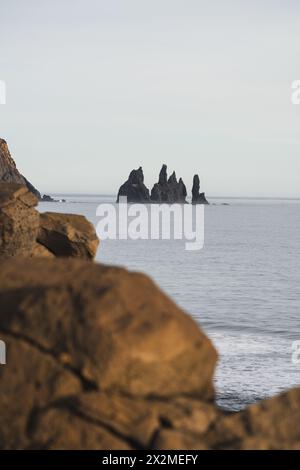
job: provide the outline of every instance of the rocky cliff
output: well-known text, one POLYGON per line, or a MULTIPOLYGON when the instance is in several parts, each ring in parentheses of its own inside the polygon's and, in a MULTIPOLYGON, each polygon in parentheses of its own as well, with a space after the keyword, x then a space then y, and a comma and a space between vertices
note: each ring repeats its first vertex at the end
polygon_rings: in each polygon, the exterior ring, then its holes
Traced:
POLYGON ((41 199, 41 195, 37 189, 22 175, 21 175, 16 166, 15 162, 11 156, 8 146, 5 140, 0 139, 0 181, 5 182, 11 182, 27 186, 30 191, 39 199, 41 199))
POLYGON ((17 168, 16 164, 11 155, 6 141, 0 138, 0 182, 5 182, 21 184, 26 186, 32 194, 33 193, 39 200, 54 201, 51 197, 46 195, 42 196, 38 190, 21 174, 17 168))
POLYGON ((172 449, 192 450, 209 449, 300 449, 300 389, 295 389, 236 413, 224 412, 215 404, 213 377, 217 359, 215 348, 193 319, 178 307, 145 275, 91 262, 98 243, 93 228, 84 218, 61 214, 38 214, 34 208, 37 201, 25 186, 2 183, 0 188, 0 338, 7 346, 7 364, 0 366, 0 414, 1 418, 0 449, 89 449, 100 450, 153 449, 157 450, 172 449))

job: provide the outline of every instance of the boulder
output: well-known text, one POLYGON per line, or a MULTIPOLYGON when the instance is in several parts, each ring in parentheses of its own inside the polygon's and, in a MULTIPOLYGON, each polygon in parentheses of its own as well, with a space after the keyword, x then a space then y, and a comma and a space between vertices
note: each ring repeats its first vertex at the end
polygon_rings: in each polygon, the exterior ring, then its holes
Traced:
POLYGON ((251 406, 240 412, 223 412, 213 401, 213 373, 216 361, 216 351, 197 324, 164 295, 148 277, 119 268, 99 265, 82 260, 13 258, 1 262, 0 279, 0 337, 7 347, 7 364, 0 367, 0 412, 1 418, 0 449, 45 449, 108 450, 147 449, 151 450, 252 449, 300 449, 300 389, 294 389, 279 396, 251 406))
POLYGON ((200 180, 198 175, 196 174, 193 179, 192 196, 192 204, 209 204, 207 200, 204 192, 200 193, 200 180))
POLYGON ((265 400, 260 403, 255 404, 238 413, 222 414, 216 422, 213 428, 207 433, 206 438, 209 448, 224 449, 251 450, 267 450, 296 449, 300 450, 300 387, 281 394, 279 396, 265 400))
POLYGON ((39 213, 34 209, 38 201, 35 195, 29 191, 26 186, 13 183, 2 183, 0 185, 0 258, 15 256, 31 256, 35 248, 39 227, 39 213))
MULTIPOLYGON (((49 259, 15 259, 1 262, 0 281, 0 336, 7 346, 7 365, 0 368, 0 411, 1 417, 0 446, 6 449, 53 448, 106 449, 148 447, 161 423, 162 403, 188 397, 206 402, 213 399, 212 376, 216 360, 216 353, 211 343, 192 320, 161 292, 148 277, 122 269, 99 265, 81 260, 49 259)), ((179 420, 177 406, 166 406, 165 413, 179 420)))
POLYGON ((163 165, 159 175, 159 181, 153 187, 151 193, 151 201, 155 203, 165 203, 169 204, 178 203, 186 203, 187 190, 181 177, 178 182, 174 171, 168 180, 167 173, 167 166, 163 165))
POLYGON ((143 171, 141 166, 138 170, 132 170, 127 181, 121 186, 118 193, 117 202, 118 204, 120 201, 120 197, 127 197, 127 203, 149 203, 150 201, 149 189, 145 186, 144 181, 144 176, 143 171))
POLYGON ((99 243, 94 227, 85 217, 80 215, 47 212, 40 215, 40 225, 37 237, 37 242, 45 247, 57 257, 75 257, 85 259, 92 259, 95 257, 99 243))
POLYGON ((25 185, 1 182, 0 187, 0 258, 20 256, 25 257, 74 257, 86 259, 94 259, 99 243, 94 227, 84 216, 52 213, 39 214, 35 207, 38 202, 37 198, 25 185))

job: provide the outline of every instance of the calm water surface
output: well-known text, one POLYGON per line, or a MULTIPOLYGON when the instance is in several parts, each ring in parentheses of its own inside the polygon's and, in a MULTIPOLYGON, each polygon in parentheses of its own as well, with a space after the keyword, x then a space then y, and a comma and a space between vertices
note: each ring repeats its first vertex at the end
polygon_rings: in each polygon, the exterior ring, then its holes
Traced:
MULTIPOLYGON (((186 311, 194 317, 213 341, 219 351, 220 357, 215 379, 219 405, 229 409, 239 409, 257 400, 274 394, 300 383, 300 365, 294 365, 291 360, 292 342, 300 339, 300 200, 231 200, 212 200, 216 204, 205 208, 205 248, 197 252, 185 251, 183 241, 103 241, 96 260, 106 263, 126 266, 130 269, 146 272, 186 311), (225 206, 222 201, 231 204, 225 206)), ((40 211, 53 211, 83 214, 96 225, 96 207, 101 202, 113 201, 113 197, 105 196, 91 197, 62 196, 67 199, 67 203, 40 203, 40 211)))

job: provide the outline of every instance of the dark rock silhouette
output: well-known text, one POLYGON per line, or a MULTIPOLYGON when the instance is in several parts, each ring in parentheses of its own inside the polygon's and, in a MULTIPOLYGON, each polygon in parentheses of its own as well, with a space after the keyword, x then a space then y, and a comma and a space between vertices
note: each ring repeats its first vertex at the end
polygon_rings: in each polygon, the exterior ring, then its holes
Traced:
POLYGON ((192 198, 192 204, 209 204, 207 200, 204 192, 200 193, 200 180, 198 175, 196 174, 193 179, 192 198))
POLYGON ((149 189, 145 186, 144 181, 144 176, 143 172, 142 167, 138 167, 140 168, 136 170, 132 170, 127 181, 121 186, 119 190, 117 199, 117 203, 119 203, 122 196, 127 197, 127 203, 151 203, 150 198, 149 189))
POLYGON ((186 203, 187 190, 181 178, 177 182, 176 174, 174 171, 169 178, 168 180, 167 175, 167 167, 164 163, 160 172, 159 177, 159 181, 153 187, 151 193, 151 201, 155 203, 166 203, 170 204, 177 203, 186 203))
MULTIPOLYGON (((163 164, 159 174, 158 182, 154 184, 150 196, 148 188, 144 185, 144 174, 141 166, 138 170, 132 170, 127 181, 120 187, 117 199, 118 204, 121 196, 127 197, 127 202, 132 203, 161 203, 172 204, 176 203, 183 204, 187 203, 187 190, 182 178, 177 179, 175 170, 168 179, 167 169, 167 165, 163 164)), ((209 204, 205 196, 204 192, 200 193, 200 183, 199 176, 195 175, 193 180, 192 197, 192 204, 209 204)))

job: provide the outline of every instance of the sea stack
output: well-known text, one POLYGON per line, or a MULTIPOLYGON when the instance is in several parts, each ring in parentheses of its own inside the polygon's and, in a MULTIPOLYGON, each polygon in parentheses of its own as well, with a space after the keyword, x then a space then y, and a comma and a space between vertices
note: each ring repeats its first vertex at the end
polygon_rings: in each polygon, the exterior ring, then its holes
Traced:
POLYGON ((143 172, 142 167, 138 167, 140 168, 136 170, 132 170, 127 181, 121 186, 118 193, 117 202, 118 204, 120 201, 120 197, 127 197, 127 203, 151 203, 150 198, 149 189, 145 186, 144 181, 144 176, 143 172))
POLYGON ((192 204, 209 204, 209 202, 207 200, 204 192, 200 193, 200 180, 198 175, 196 174, 193 179, 192 196, 192 204))
POLYGON ((154 203, 166 203, 170 204, 177 203, 186 203, 186 199, 187 193, 186 187, 181 177, 178 182, 174 171, 169 178, 168 180, 167 175, 167 167, 164 163, 160 172, 159 177, 159 181, 153 187, 151 193, 151 201, 154 203))

